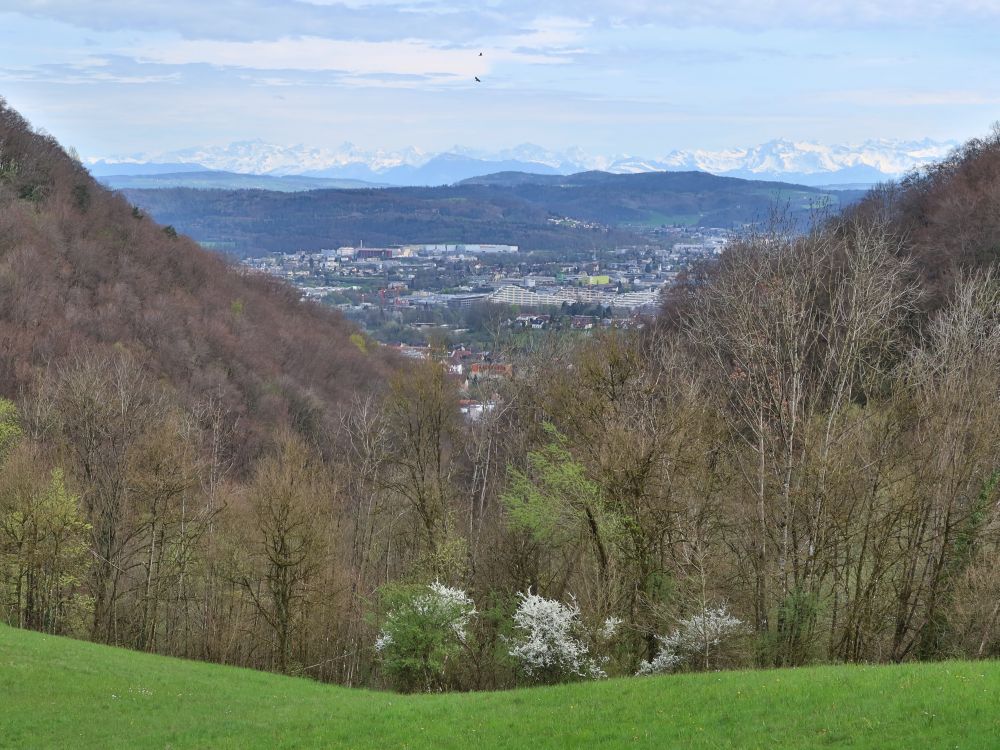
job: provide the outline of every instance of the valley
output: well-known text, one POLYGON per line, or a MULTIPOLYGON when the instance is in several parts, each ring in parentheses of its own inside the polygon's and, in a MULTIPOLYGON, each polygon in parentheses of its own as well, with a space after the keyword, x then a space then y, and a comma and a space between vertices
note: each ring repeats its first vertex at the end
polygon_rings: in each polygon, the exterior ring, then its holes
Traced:
POLYGON ((139 3, 50 1, 8 4, 0 19, 0 748, 776 748, 995 748, 1000 725, 1000 123, 989 127, 998 98, 1000 9, 995 3, 719 3, 330 0, 139 3))

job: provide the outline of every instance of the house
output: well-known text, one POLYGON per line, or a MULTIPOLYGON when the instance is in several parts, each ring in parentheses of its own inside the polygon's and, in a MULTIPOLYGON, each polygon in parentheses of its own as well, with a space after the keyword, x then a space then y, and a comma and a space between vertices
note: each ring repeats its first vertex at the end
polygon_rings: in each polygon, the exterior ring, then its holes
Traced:
POLYGON ((482 418, 484 414, 492 411, 496 406, 496 402, 491 400, 484 403, 479 401, 468 399, 459 400, 459 406, 460 412, 468 421, 477 421, 482 418))
POLYGON ((513 378, 513 364, 478 362, 470 365, 470 380, 492 379, 501 378, 513 378))

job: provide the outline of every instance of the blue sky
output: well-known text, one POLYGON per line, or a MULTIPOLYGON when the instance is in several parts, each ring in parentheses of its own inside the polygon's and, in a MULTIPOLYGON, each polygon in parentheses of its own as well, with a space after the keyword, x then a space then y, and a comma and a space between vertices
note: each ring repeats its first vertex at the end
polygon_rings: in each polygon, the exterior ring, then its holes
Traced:
POLYGON ((0 0, 0 94, 34 123, 86 156, 149 152, 259 138, 273 143, 334 146, 348 140, 366 149, 408 146, 440 151, 456 144, 492 150, 530 141, 555 150, 574 145, 596 152, 659 155, 676 148, 720 148, 755 144, 778 137, 843 144, 873 138, 960 140, 984 133, 1000 116, 1000 0, 960 0, 873 2, 746 0, 574 0, 487 0, 468 4, 447 0, 201 0, 85 2, 81 0, 0 0))

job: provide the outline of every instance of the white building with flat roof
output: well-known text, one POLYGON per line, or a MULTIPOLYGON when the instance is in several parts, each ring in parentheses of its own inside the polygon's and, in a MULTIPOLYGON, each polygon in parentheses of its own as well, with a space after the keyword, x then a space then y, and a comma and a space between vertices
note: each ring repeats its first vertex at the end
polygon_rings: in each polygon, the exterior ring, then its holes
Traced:
POLYGON ((592 289, 564 287, 554 291, 539 291, 511 285, 498 288, 487 298, 489 302, 531 307, 546 306, 559 306, 581 302, 615 308, 633 310, 639 308, 659 304, 660 289, 656 288, 640 291, 617 294, 592 289))
POLYGON ((421 244, 404 246, 404 250, 410 250, 416 253, 426 255, 460 255, 465 254, 475 256, 489 254, 510 254, 519 252, 519 247, 515 245, 487 244, 477 243, 459 243, 457 244, 421 244))

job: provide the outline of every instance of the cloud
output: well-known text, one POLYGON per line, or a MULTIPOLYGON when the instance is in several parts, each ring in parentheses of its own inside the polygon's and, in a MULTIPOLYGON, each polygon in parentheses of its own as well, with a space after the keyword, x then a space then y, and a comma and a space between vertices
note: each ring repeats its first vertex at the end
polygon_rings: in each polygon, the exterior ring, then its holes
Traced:
MULTIPOLYGON (((546 10, 553 13, 574 12, 577 16, 617 27, 634 27, 646 25, 664 25, 677 28, 708 27, 740 30, 793 28, 823 30, 833 28, 869 28, 873 26, 903 28, 916 26, 961 25, 1000 20, 1000 4, 993 0, 863 0, 669 0, 557 0, 546 4, 546 10)), ((530 0, 504 0, 500 5, 513 15, 528 13, 538 6, 530 0)))
POLYGON ((497 63, 512 63, 540 65, 563 62, 558 54, 514 49, 493 49, 488 56, 478 56, 478 48, 440 47, 415 39, 385 42, 331 40, 315 37, 302 37, 266 41, 244 42, 187 40, 139 46, 127 51, 139 61, 164 65, 206 64, 222 68, 239 68, 263 71, 325 71, 363 75, 417 76, 442 81, 453 79, 465 80, 484 75, 497 63))
MULTIPOLYGON (((409 2, 345 2, 322 3, 299 0, 214 0, 210 2, 183 0, 171 2, 137 2, 133 0, 0 0, 0 10, 99 32, 134 31, 171 34, 192 40, 272 41, 291 36, 313 36, 333 39, 386 40, 405 38, 444 39, 454 42, 481 37, 494 30, 509 31, 516 29, 521 20, 507 22, 503 14, 471 9, 467 5, 409 2)), ((525 18, 535 17, 534 11, 525 18)))
POLYGON ((936 90, 864 89, 827 92, 822 97, 827 100, 846 103, 854 105, 882 107, 971 107, 1000 105, 1000 94, 973 90, 936 90))
POLYGON ((566 16, 546 16, 532 20, 525 29, 513 34, 501 35, 494 37, 500 48, 527 49, 531 50, 568 51, 581 43, 590 27, 589 22, 566 16))
POLYGON ((179 71, 149 70, 139 70, 130 65, 128 70, 120 69, 109 60, 101 58, 88 58, 77 64, 55 64, 43 65, 30 68, 0 68, 0 80, 14 82, 65 85, 94 85, 104 84, 127 85, 144 85, 179 82, 183 76, 179 71))
POLYGON ((492 36, 514 34, 548 15, 579 19, 581 23, 607 28, 634 28, 653 25, 674 28, 708 27, 742 31, 791 28, 812 30, 960 26, 1000 22, 1000 2, 993 0, 742 0, 548 0, 542 5, 535 0, 495 0, 472 4, 463 0, 218 0, 175 0, 169 3, 125 0, 0 0, 0 9, 98 31, 130 30, 171 33, 186 39, 245 41, 271 41, 297 36, 378 41, 407 38, 472 43, 492 36))

